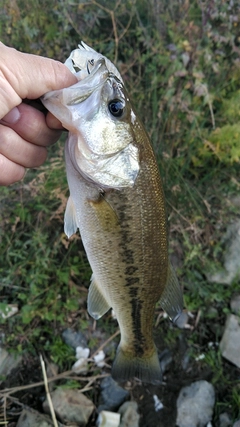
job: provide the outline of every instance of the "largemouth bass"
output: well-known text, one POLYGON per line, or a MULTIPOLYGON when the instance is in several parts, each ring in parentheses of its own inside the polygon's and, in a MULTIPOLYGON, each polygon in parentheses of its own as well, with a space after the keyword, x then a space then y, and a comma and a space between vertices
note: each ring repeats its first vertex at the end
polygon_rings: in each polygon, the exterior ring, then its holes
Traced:
POLYGON ((159 359, 153 339, 153 326, 155 307, 157 300, 173 321, 179 316, 182 310, 182 295, 178 281, 169 261, 165 204, 162 184, 156 160, 148 136, 131 103, 119 72, 109 60, 83 43, 79 48, 72 52, 65 64, 78 76, 79 82, 69 88, 47 93, 43 98, 43 102, 47 109, 55 115, 70 132, 65 148, 66 170, 70 193, 65 214, 65 232, 69 237, 79 228, 81 236, 93 273, 88 295, 88 310, 93 319, 98 319, 112 307, 116 315, 121 333, 121 338, 112 370, 112 377, 118 381, 122 381, 137 377, 144 382, 157 383, 161 378, 159 359))

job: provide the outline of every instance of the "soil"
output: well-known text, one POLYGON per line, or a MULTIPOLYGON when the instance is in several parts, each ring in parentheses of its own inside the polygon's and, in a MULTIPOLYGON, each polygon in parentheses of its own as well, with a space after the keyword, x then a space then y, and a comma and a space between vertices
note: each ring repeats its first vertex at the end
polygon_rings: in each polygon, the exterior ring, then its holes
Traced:
MULTIPOLYGON (((175 342, 166 349, 166 345, 164 342, 164 330, 159 335, 159 329, 155 339, 159 351, 160 357, 167 353, 169 357, 169 362, 163 375, 162 384, 158 386, 143 384, 138 381, 134 381, 125 385, 130 392, 131 400, 135 400, 138 404, 140 416, 140 427, 175 427, 176 417, 177 413, 176 408, 176 404, 177 398, 182 387, 190 384, 194 381, 202 379, 213 382, 213 373, 209 367, 191 358, 187 341, 192 331, 181 330, 175 342), (163 405, 162 409, 156 410, 153 396, 155 395, 163 405)), ((10 421, 7 427, 15 427, 19 416, 23 407, 27 407, 42 412, 42 404, 45 399, 45 390, 43 385, 25 390, 20 390, 13 395, 7 398, 7 417, 10 421)), ((26 356, 23 361, 21 366, 13 372, 1 386, 2 389, 7 388, 26 385, 42 381, 42 374, 38 358, 26 356)), ((232 365, 224 361, 223 366, 229 377, 233 382, 240 379, 240 371, 232 365)), ((90 394, 86 393, 84 394, 93 400, 96 407, 99 405, 100 385, 99 380, 94 383, 94 387, 90 394)), ((216 401, 224 402, 229 391, 225 385, 222 389, 215 386, 216 392, 216 401)), ((96 426, 97 410, 86 427, 92 427, 96 426)), ((215 412, 215 419, 218 419, 218 414, 215 412)), ((217 422, 212 425, 218 426, 217 422)), ((231 382, 229 386, 231 389, 231 382)))

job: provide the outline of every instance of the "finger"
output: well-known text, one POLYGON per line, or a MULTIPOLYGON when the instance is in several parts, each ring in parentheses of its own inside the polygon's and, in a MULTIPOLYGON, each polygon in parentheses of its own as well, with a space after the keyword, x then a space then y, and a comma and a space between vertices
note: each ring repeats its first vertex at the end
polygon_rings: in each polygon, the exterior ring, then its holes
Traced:
POLYGON ((56 142, 59 138, 61 134, 61 130, 51 129, 47 126, 45 114, 29 105, 22 103, 17 108, 19 112, 19 117, 14 123, 10 123, 6 121, 13 110, 5 116, 1 122, 7 125, 17 133, 25 140, 33 143, 37 145, 48 146, 56 142))
POLYGON ((61 122, 51 113, 49 111, 46 117, 46 122, 49 128, 55 129, 64 130, 64 129, 61 122))
POLYGON ((26 141, 17 133, 12 129, 7 126, 0 125, 0 153, 11 161, 16 163, 25 167, 36 167, 41 165, 46 159, 47 155, 47 151, 45 147, 39 146, 26 141))
POLYGON ((25 168, 23 166, 16 164, 1 154, 0 155, 0 185, 2 186, 6 186, 14 183, 20 180, 24 177, 25 172, 25 168))
POLYGON ((0 78, 3 82, 7 83, 7 87, 1 91, 1 97, 0 110, 2 114, 2 117, 10 111, 14 106, 19 105, 22 99, 26 98, 30 99, 34 99, 38 98, 48 91, 60 89, 64 87, 67 87, 77 82, 76 78, 64 64, 54 60, 30 54, 23 53, 8 47, 1 43, 0 44, 0 78))

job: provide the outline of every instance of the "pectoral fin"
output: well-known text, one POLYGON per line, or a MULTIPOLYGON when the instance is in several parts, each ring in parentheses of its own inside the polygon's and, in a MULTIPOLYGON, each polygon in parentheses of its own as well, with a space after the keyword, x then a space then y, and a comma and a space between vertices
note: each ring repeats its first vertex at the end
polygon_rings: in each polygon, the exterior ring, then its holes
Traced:
POLYGON ((76 212, 74 204, 72 199, 71 196, 70 196, 68 200, 65 212, 64 219, 64 231, 68 238, 72 236, 75 232, 76 233, 78 227, 77 223, 76 212))
POLYGON ((169 261, 168 275, 168 279, 167 284, 161 297, 160 302, 161 307, 165 310, 170 318, 175 322, 182 312, 183 308, 183 301, 182 292, 175 272, 172 266, 169 261))
POLYGON ((96 320, 103 316, 110 308, 110 306, 102 294, 98 285, 93 276, 92 275, 91 281, 90 288, 89 288, 87 304, 88 304, 88 311, 91 316, 96 320))
POLYGON ((90 204, 94 210, 98 220, 101 226, 102 230, 107 231, 111 231, 116 230, 117 227, 119 227, 119 221, 115 211, 113 209, 109 203, 105 200, 103 196, 100 196, 98 200, 96 201, 89 201, 90 204))

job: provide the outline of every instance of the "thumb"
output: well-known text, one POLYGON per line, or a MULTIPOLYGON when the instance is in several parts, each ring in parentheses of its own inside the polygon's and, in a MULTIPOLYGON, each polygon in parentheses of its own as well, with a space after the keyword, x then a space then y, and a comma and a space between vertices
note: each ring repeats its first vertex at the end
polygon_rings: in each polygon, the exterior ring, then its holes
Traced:
POLYGON ((77 82, 76 78, 68 69, 65 65, 58 61, 35 55, 23 53, 8 47, 1 43, 0 44, 0 67, 1 83, 2 89, 0 93, 0 113, 2 117, 10 111, 14 107, 20 104, 22 100, 26 98, 30 99, 34 99, 38 98, 50 90, 57 90, 72 85, 77 82))

